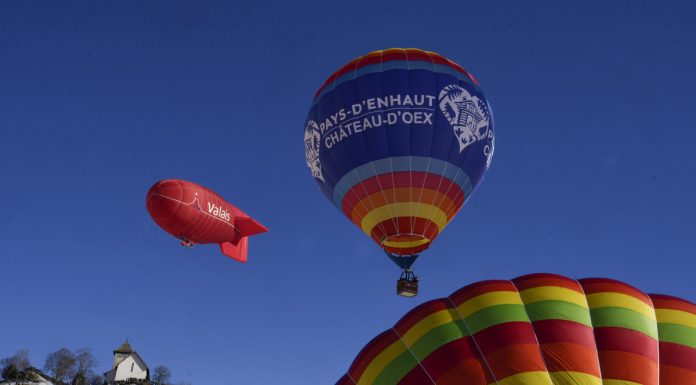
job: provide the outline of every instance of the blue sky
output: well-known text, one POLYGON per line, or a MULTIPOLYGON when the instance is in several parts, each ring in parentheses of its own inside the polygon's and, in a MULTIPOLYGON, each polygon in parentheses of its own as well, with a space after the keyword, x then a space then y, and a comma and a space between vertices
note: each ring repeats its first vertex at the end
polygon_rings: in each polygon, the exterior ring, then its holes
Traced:
POLYGON ((696 6, 690 2, 583 1, 579 2, 329 2, 151 1, 133 2, 0 2, 0 144, 0 271, 3 293, 0 309, 0 358, 26 347, 36 365, 42 367, 46 354, 61 348, 93 347, 102 372, 110 369, 111 351, 127 337, 150 366, 166 364, 178 380, 201 384, 331 384, 341 376, 361 347, 417 303, 448 294, 473 281, 544 271, 576 277, 605 276, 624 280, 648 292, 664 292, 696 301, 696 182, 694 89, 696 85, 696 6), (420 296, 411 301, 393 295, 398 270, 362 232, 351 224, 321 195, 305 165, 302 139, 304 119, 315 91, 334 70, 356 56, 388 47, 415 47, 436 51, 460 63, 477 77, 491 102, 496 121, 496 151, 489 174, 470 201, 415 266, 422 279, 420 296), (242 265, 225 258, 213 244, 185 250, 151 221, 145 208, 145 194, 155 180, 178 177, 208 186, 269 227, 271 232, 251 239, 250 263, 242 265))

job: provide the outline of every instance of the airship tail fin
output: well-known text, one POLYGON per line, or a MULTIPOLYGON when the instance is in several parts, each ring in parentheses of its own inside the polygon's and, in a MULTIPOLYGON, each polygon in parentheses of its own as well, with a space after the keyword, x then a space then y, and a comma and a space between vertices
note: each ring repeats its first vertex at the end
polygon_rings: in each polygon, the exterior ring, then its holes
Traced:
POLYGON ((247 262, 248 246, 248 237, 254 235, 267 232, 267 228, 253 219, 248 217, 234 217, 234 225, 238 233, 235 240, 232 242, 226 242, 220 243, 220 247, 223 254, 239 262, 243 263, 247 262))
POLYGON ((235 243, 229 242, 220 243, 221 252, 232 259, 242 263, 247 263, 248 243, 248 237, 243 237, 235 243))
POLYGON ((241 237, 246 237, 258 234, 267 232, 268 229, 260 223, 249 217, 235 217, 234 221, 234 225, 239 232, 241 237))

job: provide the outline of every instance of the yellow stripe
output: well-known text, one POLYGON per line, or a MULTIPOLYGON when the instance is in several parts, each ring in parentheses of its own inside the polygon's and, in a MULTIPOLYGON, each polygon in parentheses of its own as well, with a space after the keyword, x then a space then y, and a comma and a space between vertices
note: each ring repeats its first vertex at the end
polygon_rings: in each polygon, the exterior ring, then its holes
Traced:
POLYGON ((625 380, 617 380, 607 379, 603 379, 603 385, 642 385, 642 384, 631 381, 625 380))
POLYGON ((605 292, 601 293, 597 293, 586 296, 588 303, 591 309, 607 307, 620 307, 632 310, 645 316, 652 320, 655 320, 655 313, 653 308, 644 302, 634 297, 622 293, 605 292))
POLYGON ((532 288, 520 292, 520 296, 525 304, 531 304, 537 302, 551 300, 558 300, 572 303, 587 309, 588 307, 586 298, 582 293, 566 288, 555 286, 543 286, 532 288))
POLYGON ((459 318, 454 309, 446 309, 434 313, 424 318, 408 330, 402 337, 403 342, 409 347, 410 347, 428 332, 435 328, 444 324, 452 322, 459 319, 459 318))
POLYGON ((372 210, 363 217, 361 224, 361 228, 365 233, 369 235, 374 227, 380 222, 397 217, 415 217, 424 218, 433 221, 438 227, 441 232, 448 223, 446 214, 439 208, 429 204, 409 202, 405 203, 394 203, 381 206, 372 210))
POLYGON ((400 248, 415 247, 431 242, 428 238, 424 238, 416 241, 385 241, 381 244, 384 246, 400 248))
POLYGON ((523 305, 518 293, 510 291, 499 291, 482 294, 463 303, 457 307, 457 309, 463 318, 467 317, 476 312, 484 308, 499 305, 508 304, 523 305))
POLYGON ((553 381, 554 385, 603 385, 600 378, 590 374, 580 372, 568 371, 560 371, 556 372, 551 372, 549 373, 553 381))
POLYGON ((356 384, 359 385, 372 385, 376 379, 382 372, 392 361, 406 350, 406 348, 400 340, 398 340, 378 354, 368 365, 356 384))
POLYGON ((658 323, 666 323, 677 324, 689 327, 696 329, 696 315, 686 312, 678 310, 668 309, 655 309, 656 314, 658 323))
POLYGON ((550 377, 548 372, 534 371, 532 372, 527 372, 515 374, 498 381, 490 384, 491 385, 553 385, 550 377))

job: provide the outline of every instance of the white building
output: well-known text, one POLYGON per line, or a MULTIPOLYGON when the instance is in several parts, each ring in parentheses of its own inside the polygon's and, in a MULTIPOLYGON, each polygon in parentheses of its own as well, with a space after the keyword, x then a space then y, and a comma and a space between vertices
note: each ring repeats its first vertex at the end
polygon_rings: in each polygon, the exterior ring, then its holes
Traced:
POLYGON ((104 374, 106 384, 118 381, 124 381, 130 379, 144 379, 149 381, 149 369, 137 352, 133 351, 127 339, 123 344, 114 351, 114 360, 113 369, 104 374))

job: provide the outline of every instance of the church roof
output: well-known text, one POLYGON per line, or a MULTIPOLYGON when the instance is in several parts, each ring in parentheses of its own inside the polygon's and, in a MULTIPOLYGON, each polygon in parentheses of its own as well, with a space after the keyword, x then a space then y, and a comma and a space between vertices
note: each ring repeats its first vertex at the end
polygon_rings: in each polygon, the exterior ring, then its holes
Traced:
POLYGON ((115 348, 114 353, 123 353, 128 354, 133 353, 133 351, 127 339, 123 344, 116 349, 115 348))

